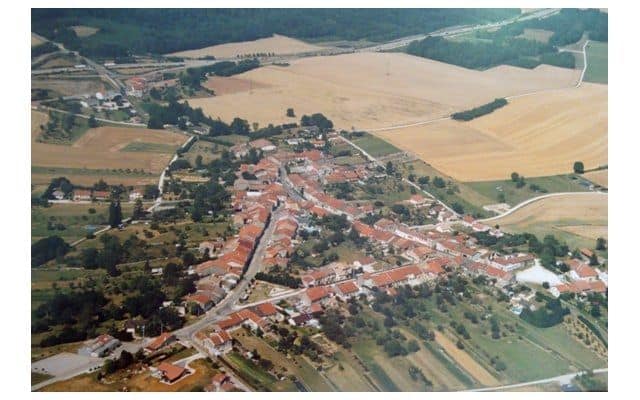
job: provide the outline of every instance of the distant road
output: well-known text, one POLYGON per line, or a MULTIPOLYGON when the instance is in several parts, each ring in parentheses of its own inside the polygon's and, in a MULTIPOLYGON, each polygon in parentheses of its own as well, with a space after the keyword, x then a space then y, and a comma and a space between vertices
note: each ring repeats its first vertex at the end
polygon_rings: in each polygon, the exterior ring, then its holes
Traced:
POLYGON ((480 222, 487 222, 495 220, 509 215, 523 207, 524 207, 530 204, 546 198, 563 196, 572 195, 590 195, 594 194, 607 195, 607 193, 596 191, 590 191, 586 192, 568 192, 552 193, 532 198, 522 202, 505 212, 499 215, 484 219, 478 220, 480 222))
MULTIPOLYGON (((549 383, 553 383, 566 384, 570 383, 572 379, 584 373, 584 371, 579 372, 567 374, 545 379, 515 384, 496 387, 484 388, 469 390, 466 391, 471 392, 477 392, 496 391, 522 387, 535 385, 549 383)), ((608 368, 599 369, 593 370, 594 374, 608 373, 608 368)))

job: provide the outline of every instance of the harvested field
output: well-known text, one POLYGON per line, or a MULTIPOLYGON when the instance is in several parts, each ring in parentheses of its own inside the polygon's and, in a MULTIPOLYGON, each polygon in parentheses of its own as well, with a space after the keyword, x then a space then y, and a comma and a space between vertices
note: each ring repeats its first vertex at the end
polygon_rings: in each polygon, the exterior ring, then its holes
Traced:
POLYGON ((200 49, 190 50, 173 53, 168 55, 189 58, 196 58, 208 56, 213 56, 217 58, 233 58, 239 55, 241 56, 259 53, 274 53, 277 55, 292 54, 323 50, 323 47, 306 43, 302 41, 284 36, 278 35, 253 41, 230 43, 212 46, 200 49))
POLYGON ((218 96, 242 92, 247 92, 254 89, 264 88, 268 87, 268 85, 256 82, 249 79, 244 79, 233 77, 219 77, 215 76, 210 78, 205 82, 204 87, 214 91, 214 93, 218 96))
POLYGON ((86 94, 90 93, 93 94, 100 91, 104 91, 106 88, 105 84, 99 77, 94 78, 63 79, 61 78, 51 79, 32 78, 31 83, 33 89, 45 89, 54 91, 65 96, 69 95, 86 94))
POLYGON ((36 47, 46 42, 39 37, 32 33, 31 34, 31 47, 36 47))
POLYGON ((593 247, 597 237, 607 237, 608 223, 608 196, 603 194, 592 193, 588 194, 570 194, 543 199, 528 205, 507 216, 491 221, 492 224, 498 224, 507 232, 528 232, 536 235, 540 238, 548 234, 553 234, 560 240, 567 242, 570 248, 581 247, 593 247))
POLYGON ((492 221, 502 226, 517 225, 534 222, 563 221, 579 220, 585 223, 602 224, 606 225, 608 213, 608 196, 603 194, 595 193, 587 194, 568 194, 545 198, 527 205, 509 215, 492 221))
POLYGON ((607 164, 608 138, 607 86, 585 84, 578 89, 569 88, 510 99, 508 105, 492 113, 468 122, 445 120, 425 125, 379 132, 377 134, 403 150, 412 152, 438 169, 461 181, 481 181, 506 179, 514 170, 526 177, 544 176, 571 172, 574 161, 581 160, 587 169, 607 164))
POLYGON ((580 236, 592 239, 594 240, 600 237, 607 238, 608 236, 608 225, 577 225, 575 226, 564 226, 558 227, 558 229, 580 236))
POLYGON ((192 107, 202 107, 206 114, 229 121, 237 116, 260 124, 292 122, 285 115, 285 109, 293 107, 297 116, 321 112, 333 121, 337 128, 364 130, 422 121, 449 115, 453 112, 474 107, 500 97, 525 93, 545 89, 568 87, 576 82, 578 71, 548 66, 541 66, 531 70, 507 66, 502 66, 483 71, 474 71, 435 61, 399 53, 357 53, 326 57, 309 57, 292 61, 289 67, 267 66, 235 76, 235 78, 253 82, 253 90, 189 100, 192 107))
POLYGON ((165 168, 172 155, 147 152, 126 152, 120 151, 131 143, 139 142, 171 145, 177 148, 185 141, 185 136, 167 131, 135 128, 105 126, 89 130, 71 146, 55 145, 36 142, 40 124, 47 121, 48 115, 38 112, 32 112, 31 152, 32 158, 32 166, 99 169, 142 169, 146 172, 159 173, 165 168))
POLYGON ((604 187, 608 187, 608 170, 606 169, 604 170, 600 170, 596 171, 588 172, 583 175, 584 177, 585 178, 594 183, 600 185, 604 187))
POLYGON ((87 37, 92 35, 96 33, 99 29, 94 27, 79 25, 75 26, 72 26, 71 29, 75 32, 78 37, 87 37))
POLYGON ((438 344, 443 347, 446 352, 466 371, 475 379, 483 385, 490 386, 499 386, 500 382, 463 350, 458 349, 456 345, 445 335, 435 330, 435 339, 438 344))

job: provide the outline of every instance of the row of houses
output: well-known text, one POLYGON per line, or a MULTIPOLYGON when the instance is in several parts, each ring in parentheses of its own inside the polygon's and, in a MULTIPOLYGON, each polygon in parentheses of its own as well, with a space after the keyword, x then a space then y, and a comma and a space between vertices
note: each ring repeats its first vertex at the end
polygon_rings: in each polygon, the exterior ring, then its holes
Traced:
POLYGON ((578 259, 571 259, 565 262, 570 269, 564 276, 564 282, 557 284, 550 288, 551 294, 557 297, 564 293, 576 293, 576 294, 593 292, 596 293, 606 293, 608 286, 608 277, 606 273, 590 266, 588 263, 578 259))
POLYGON ((238 234, 226 240, 220 238, 200 243, 199 249, 202 254, 212 258, 193 267, 191 271, 201 277, 196 283, 197 293, 185 297, 186 301, 198 304, 205 312, 225 297, 226 293, 234 288, 251 260, 256 247, 270 221, 272 212, 287 195, 280 184, 274 182, 265 186, 264 190, 256 195, 251 195, 248 190, 234 190, 232 204, 234 209, 233 224, 238 230, 238 234))

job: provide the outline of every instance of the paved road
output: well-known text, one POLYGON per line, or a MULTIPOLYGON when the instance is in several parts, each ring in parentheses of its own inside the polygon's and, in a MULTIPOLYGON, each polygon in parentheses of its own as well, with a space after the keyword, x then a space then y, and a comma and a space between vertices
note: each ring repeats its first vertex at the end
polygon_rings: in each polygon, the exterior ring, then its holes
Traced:
POLYGON ((532 198, 522 202, 505 212, 499 215, 484 219, 479 220, 479 222, 487 222, 491 221, 507 216, 521 208, 535 202, 546 198, 562 196, 571 195, 590 195, 594 194, 607 195, 607 193, 596 191, 591 191, 587 192, 573 192, 553 193, 540 196, 532 198))
MULTIPOLYGON (((496 391, 540 384, 551 383, 567 384, 571 382, 573 378, 584 373, 584 371, 580 372, 572 373, 544 379, 533 381, 515 384, 496 387, 484 388, 469 390, 467 391, 471 392, 477 392, 496 391)), ((608 373, 608 368, 601 369, 597 369, 592 372, 595 374, 608 373)))
POLYGON ((196 332, 209 325, 224 318, 229 314, 233 312, 235 304, 244 293, 250 281, 262 267, 262 260, 266 249, 275 229, 275 223, 283 214, 283 209, 278 209, 272 213, 269 224, 259 242, 245 274, 234 289, 219 303, 215 307, 208 311, 202 319, 192 324, 175 331, 174 334, 182 340, 194 342, 192 339, 196 332))

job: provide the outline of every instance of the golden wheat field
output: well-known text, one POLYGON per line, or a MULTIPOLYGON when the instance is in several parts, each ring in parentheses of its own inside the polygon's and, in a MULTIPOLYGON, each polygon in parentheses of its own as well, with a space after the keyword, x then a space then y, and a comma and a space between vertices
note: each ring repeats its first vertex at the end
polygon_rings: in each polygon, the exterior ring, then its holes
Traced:
POLYGON ((504 217, 490 221, 493 224, 498 224, 502 226, 527 225, 527 224, 551 222, 570 226, 594 225, 606 226, 608 219, 608 195, 600 193, 584 193, 580 194, 568 194, 545 198, 529 204, 504 217), (579 222, 571 225, 570 221, 579 222))
POLYGON ((375 133, 403 150, 411 152, 440 170, 462 181, 478 181, 507 179, 514 170, 525 177, 544 176, 572 172, 574 161, 582 161, 587 169, 607 164, 608 136, 607 85, 584 84, 579 88, 567 88, 511 99, 506 106, 492 113, 468 122, 450 120, 440 121, 425 125, 380 132, 375 133))
POLYGON ((202 107, 206 114, 229 121, 237 116, 259 124, 293 122, 284 115, 287 108, 293 107, 297 115, 321 112, 331 119, 338 128, 368 129, 392 126, 446 116, 453 112, 477 106, 498 97, 514 95, 540 90, 566 87, 574 84, 578 78, 578 71, 543 65, 532 70, 506 66, 501 66, 484 71, 471 70, 435 61, 399 53, 356 53, 325 57, 310 57, 291 61, 290 66, 266 66, 233 77, 246 83, 253 81, 253 89, 211 97, 188 100, 193 107, 202 107))
POLYGON ((596 171, 588 172, 583 175, 584 177, 592 182, 593 182, 604 187, 608 187, 608 170, 606 169, 604 170, 600 170, 596 171))
POLYGON ((252 41, 229 43, 211 46, 205 48, 183 51, 170 54, 170 56, 175 56, 189 58, 196 58, 208 56, 213 56, 217 58, 231 58, 259 53, 274 53, 277 55, 284 55, 316 51, 324 49, 323 47, 314 45, 295 39, 279 35, 274 35, 270 37, 252 41))
POLYGON ((36 142, 40 130, 39 126, 48 120, 48 116, 40 112, 32 112, 31 149, 31 166, 70 168, 107 169, 143 169, 147 172, 160 173, 166 166, 172 155, 153 152, 136 151, 126 152, 120 151, 129 144, 137 142, 167 144, 178 147, 187 139, 184 135, 162 130, 152 130, 141 128, 135 128, 106 126, 90 129, 71 145, 61 145, 36 142))

